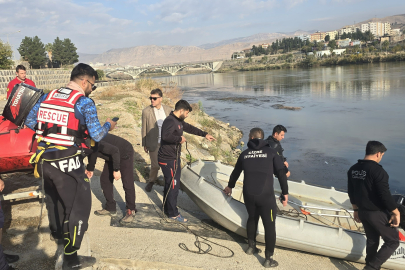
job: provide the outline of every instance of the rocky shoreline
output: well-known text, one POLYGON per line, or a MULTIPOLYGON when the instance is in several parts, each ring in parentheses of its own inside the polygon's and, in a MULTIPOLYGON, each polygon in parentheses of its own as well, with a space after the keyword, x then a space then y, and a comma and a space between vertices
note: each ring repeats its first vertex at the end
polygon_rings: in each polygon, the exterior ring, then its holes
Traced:
MULTIPOLYGON (((149 177, 150 162, 149 155, 145 153, 142 146, 141 127, 141 118, 142 110, 150 104, 148 97, 151 90, 155 88, 161 88, 164 94, 163 99, 163 103, 172 107, 181 97, 181 92, 177 86, 173 85, 163 86, 159 83, 151 79, 141 79, 131 83, 114 86, 101 87, 91 96, 97 105, 98 115, 101 123, 104 123, 107 117, 120 117, 116 129, 111 133, 122 137, 129 141, 133 145, 135 152, 134 158, 137 177, 134 179, 143 182, 149 177)), ((187 141, 187 150, 184 144, 181 153, 182 165, 185 166, 186 162, 198 160, 219 160, 224 163, 234 165, 240 152, 237 147, 243 134, 239 129, 226 123, 222 122, 207 114, 200 108, 199 104, 192 104, 193 110, 185 121, 209 133, 215 137, 216 141, 210 142, 204 138, 192 135, 185 134, 187 141)), ((102 171, 103 162, 99 159, 96 165, 96 176, 98 171, 102 171)))

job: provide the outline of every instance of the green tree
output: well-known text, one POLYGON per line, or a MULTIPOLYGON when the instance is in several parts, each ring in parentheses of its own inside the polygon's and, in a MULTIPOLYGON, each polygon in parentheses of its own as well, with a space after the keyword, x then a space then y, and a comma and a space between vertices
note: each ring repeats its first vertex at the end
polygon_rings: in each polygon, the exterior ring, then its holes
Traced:
POLYGON ((45 45, 45 49, 48 54, 48 57, 51 62, 52 60, 52 55, 53 45, 52 43, 48 43, 45 45))
POLYGON ((12 54, 13 55, 11 46, 7 43, 3 43, 0 39, 0 69, 11 69, 13 64, 12 58, 12 54))
POLYGON ((22 41, 19 48, 17 49, 19 52, 22 58, 29 63, 32 68, 39 68, 46 63, 47 58, 46 57, 45 49, 44 45, 38 37, 39 36, 36 36, 32 38, 28 37, 25 37, 22 41))
POLYGON ((385 40, 384 43, 383 41, 381 45, 382 47, 386 52, 387 54, 387 50, 390 44, 389 45, 389 41, 385 40))
POLYGON ((65 57, 66 61, 64 64, 69 65, 73 64, 78 62, 78 59, 79 57, 77 53, 77 49, 74 44, 73 44, 69 38, 67 38, 63 40, 63 43, 64 51, 66 55, 65 57))
POLYGON ((330 35, 326 35, 324 41, 325 39, 325 43, 326 42, 330 41, 330 35))
POLYGON ((61 67, 64 65, 70 65, 75 63, 78 62, 78 58, 77 49, 74 44, 73 44, 69 38, 64 39, 63 41, 58 37, 54 40, 53 47, 53 51, 52 53, 53 57, 53 61, 56 65, 57 66, 61 67))
POLYGON ((97 69, 96 71, 98 75, 98 80, 102 80, 105 76, 105 74, 103 70, 97 69))
POLYGON ((328 45, 332 54, 333 50, 337 48, 337 45, 336 40, 333 40, 329 41, 328 45))

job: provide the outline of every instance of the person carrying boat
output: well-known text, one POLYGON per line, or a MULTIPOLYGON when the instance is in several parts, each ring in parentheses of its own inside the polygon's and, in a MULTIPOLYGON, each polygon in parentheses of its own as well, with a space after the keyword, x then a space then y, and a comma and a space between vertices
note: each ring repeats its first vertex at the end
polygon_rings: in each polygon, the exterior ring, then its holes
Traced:
POLYGON ((35 83, 31 80, 27 78, 26 77, 26 70, 25 66, 21 65, 17 65, 16 70, 16 78, 10 81, 7 87, 7 99, 8 99, 15 85, 18 84, 24 83, 31 86, 36 87, 35 83))
POLYGON ((161 136, 161 145, 158 154, 158 162, 163 172, 165 181, 163 201, 164 209, 165 214, 170 218, 180 222, 188 222, 179 212, 177 206, 177 198, 180 186, 181 166, 180 160, 181 146, 187 140, 183 135, 183 131, 192 134, 203 137, 211 141, 215 140, 215 138, 207 133, 191 125, 184 121, 192 110, 192 108, 186 100, 179 100, 175 105, 175 109, 164 121, 162 125, 161 136))
POLYGON ((266 244, 264 267, 268 268, 278 266, 278 262, 273 259, 276 237, 275 221, 276 221, 277 208, 273 185, 274 181, 273 174, 275 174, 278 178, 282 192, 283 206, 286 206, 288 201, 288 185, 283 162, 275 150, 269 147, 267 141, 263 140, 264 136, 263 130, 259 128, 254 128, 250 130, 249 137, 248 148, 240 154, 234 169, 229 179, 228 186, 224 188, 224 193, 230 196, 235 185, 242 171, 244 171, 243 190, 243 195, 246 208, 249 215, 246 227, 247 228, 248 246, 246 254, 250 255, 261 252, 256 246, 256 236, 259 218, 261 216, 265 231, 265 246, 266 244))
POLYGON ((98 76, 95 70, 87 64, 80 63, 72 70, 70 81, 67 86, 52 91, 48 94, 43 95, 32 109, 27 117, 25 124, 36 132, 39 143, 36 153, 31 157, 31 163, 35 165, 35 175, 38 177, 42 176, 44 183, 45 197, 52 237, 58 239, 64 238, 64 256, 63 269, 81 269, 93 265, 96 261, 94 257, 77 256, 84 234, 88 227, 88 223, 91 207, 91 193, 89 180, 85 173, 83 158, 91 152, 90 147, 105 137, 109 131, 115 127, 116 123, 109 119, 101 126, 98 119, 96 107, 92 99, 88 98, 89 94, 96 89, 95 81, 98 76))
POLYGON ((135 217, 136 210, 135 199, 134 170, 134 162, 133 164, 134 150, 132 144, 128 141, 118 136, 111 134, 107 134, 100 142, 95 145, 96 149, 88 158, 89 162, 87 165, 86 174, 90 180, 93 175, 94 168, 98 157, 104 159, 105 161, 102 173, 100 177, 100 182, 106 201, 105 208, 95 211, 94 214, 100 216, 110 216, 116 214, 116 201, 114 200, 113 189, 113 184, 114 180, 122 180, 123 187, 125 192, 126 210, 125 216, 121 219, 121 223, 131 223, 135 217))
POLYGON ((149 154, 151 162, 151 166, 148 183, 145 187, 145 192, 150 192, 153 186, 157 179, 158 172, 160 169, 158 162, 158 152, 160 147, 161 139, 161 133, 162 123, 172 110, 170 106, 162 104, 163 95, 162 90, 157 88, 158 89, 153 89, 150 93, 150 97, 151 105, 143 109, 142 114, 142 146, 144 147, 144 151, 149 154))
POLYGON ((379 269, 384 262, 387 261, 399 246, 399 234, 397 228, 400 222, 400 214, 397 208, 397 205, 391 194, 388 181, 389 177, 387 173, 379 163, 387 150, 385 146, 380 142, 376 141, 368 141, 366 148, 366 153, 365 158, 354 165, 350 168, 347 174, 348 180, 348 193, 354 212, 354 220, 359 223, 362 223, 364 228, 367 239, 366 254, 366 265, 364 269, 368 270, 379 269), (380 236, 385 242, 378 251, 380 236))
POLYGON ((272 135, 267 138, 266 140, 271 148, 275 149, 280 157, 281 157, 284 163, 285 167, 286 176, 290 178, 290 173, 289 168, 288 170, 289 165, 286 158, 285 158, 283 154, 284 150, 281 145, 281 140, 283 140, 285 135, 286 132, 287 134, 287 130, 284 126, 280 125, 276 125, 273 129, 273 131, 272 135))

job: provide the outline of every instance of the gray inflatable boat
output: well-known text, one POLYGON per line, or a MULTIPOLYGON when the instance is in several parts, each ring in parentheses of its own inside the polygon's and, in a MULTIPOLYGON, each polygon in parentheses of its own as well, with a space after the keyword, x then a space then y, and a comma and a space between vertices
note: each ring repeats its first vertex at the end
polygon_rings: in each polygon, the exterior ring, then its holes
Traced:
MULTIPOLYGON (((335 190, 333 187, 327 188, 308 185, 304 181, 300 182, 289 181, 289 205, 285 208, 278 203, 279 209, 276 221, 276 230, 277 236, 276 245, 306 252, 357 262, 365 263, 366 248, 366 239, 361 224, 355 223, 352 217, 353 211, 347 193, 335 190)), ((227 196, 222 192, 234 167, 216 162, 199 160, 183 168, 181 176, 181 187, 195 203, 214 221, 227 229, 240 235, 246 237, 246 226, 248 215, 244 204, 242 191, 243 183, 243 172, 233 190, 232 196, 227 196)), ((391 269, 405 269, 405 242, 401 241, 400 246, 383 267, 391 269)), ((264 243, 264 228, 260 219, 256 241, 264 243)), ((274 185, 276 197, 280 195, 281 190, 277 178, 274 185)))

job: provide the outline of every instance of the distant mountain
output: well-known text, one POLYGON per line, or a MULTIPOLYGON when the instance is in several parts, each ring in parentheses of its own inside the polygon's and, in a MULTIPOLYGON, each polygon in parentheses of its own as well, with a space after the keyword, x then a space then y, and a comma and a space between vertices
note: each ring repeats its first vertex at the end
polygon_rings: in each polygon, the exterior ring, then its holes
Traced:
POLYGON ((184 62, 191 62, 224 59, 229 59, 233 52, 252 47, 252 45, 260 43, 270 43, 278 39, 303 34, 307 34, 310 32, 300 30, 292 33, 262 33, 253 35, 248 37, 244 37, 221 41, 216 43, 205 44, 200 46, 160 46, 154 45, 130 47, 131 48, 112 49, 103 53, 98 55, 82 54, 79 53, 80 62, 93 63, 99 62, 107 64, 117 63, 123 66, 129 65, 134 66, 141 66, 144 64, 157 65, 184 62))
POLYGON ((79 58, 79 62, 82 62, 87 63, 92 62, 94 58, 98 56, 98 54, 90 54, 82 53, 78 52, 79 58))
MULTIPOLYGON (((296 30, 298 31, 287 33, 261 33, 249 36, 220 41, 215 43, 209 43, 198 46, 158 46, 154 45, 133 47, 129 48, 113 49, 97 55, 89 54, 83 54, 79 53, 79 60, 86 63, 92 62, 94 63, 99 62, 108 64, 113 63, 117 63, 122 66, 128 65, 135 66, 141 66, 145 64, 153 65, 186 62, 204 61, 220 59, 229 59, 233 52, 242 50, 261 43, 270 43, 278 39, 305 34, 314 33, 316 30, 310 31, 296 30)), ((396 23, 401 27, 405 22, 405 14, 401 14, 382 18, 375 18, 355 24, 358 26, 369 21, 378 21, 394 23, 394 28, 396 23)))

